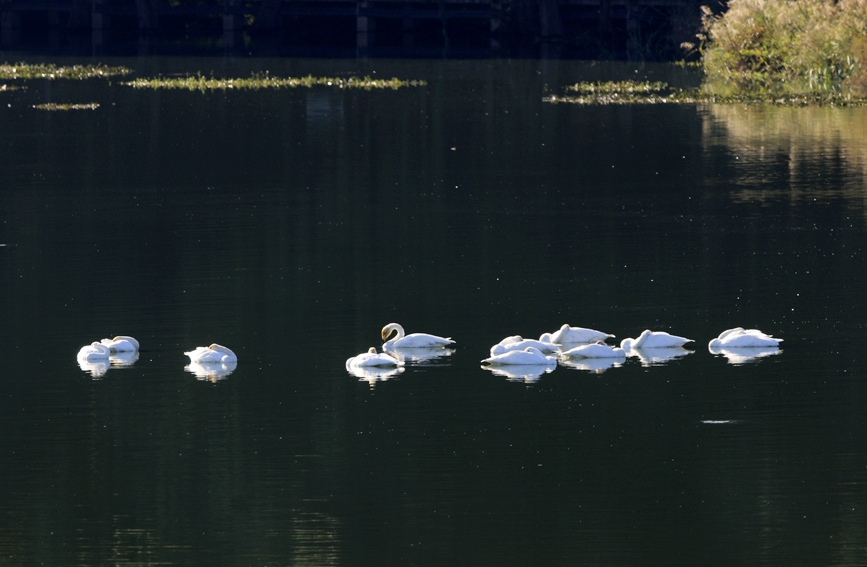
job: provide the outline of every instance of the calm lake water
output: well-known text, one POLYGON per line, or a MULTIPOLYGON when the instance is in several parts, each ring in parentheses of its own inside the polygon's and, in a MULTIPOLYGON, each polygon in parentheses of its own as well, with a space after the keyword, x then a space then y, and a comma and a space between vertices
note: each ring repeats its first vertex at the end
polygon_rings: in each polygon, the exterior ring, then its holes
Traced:
POLYGON ((258 70, 281 76, 364 76, 426 80, 428 85, 387 92, 322 88, 222 93, 135 90, 114 81, 27 81, 27 89, 0 93, 0 351, 6 362, 0 382, 0 556, 4 565, 551 565, 867 565, 867 355, 865 351, 867 220, 867 109, 718 106, 582 106, 542 102, 580 80, 637 79, 696 85, 695 72, 663 66, 565 61, 460 61, 140 58, 99 60, 132 67, 140 77, 181 73, 244 77, 258 70), (491 346, 509 334, 535 338, 566 323, 633 338, 646 328, 694 338, 686 355, 657 363, 629 357, 622 365, 588 370, 565 366, 531 379, 511 378, 480 368, 491 346), (381 343, 379 330, 388 322, 456 339, 455 351, 382 381, 350 376, 344 360, 381 343), (733 326, 755 327, 785 340, 778 354, 744 362, 708 352, 707 341, 733 326), (142 344, 138 361, 93 374, 79 367, 75 354, 85 343, 120 334, 134 335, 142 344), (216 341, 233 349, 240 359, 233 373, 210 382, 186 370, 184 351, 216 341), (100 103, 97 110, 48 112, 32 108, 41 103, 100 103))

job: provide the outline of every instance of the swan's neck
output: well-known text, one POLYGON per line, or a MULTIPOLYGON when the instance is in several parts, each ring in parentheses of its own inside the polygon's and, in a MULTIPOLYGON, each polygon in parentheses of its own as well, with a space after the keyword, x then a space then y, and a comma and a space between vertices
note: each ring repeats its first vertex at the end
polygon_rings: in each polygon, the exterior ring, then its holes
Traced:
POLYGON ((391 333, 397 333, 392 340, 398 340, 405 337, 405 331, 401 325, 397 324, 393 324, 389 326, 387 338, 391 336, 391 333))
POLYGON ((651 334, 651 330, 644 330, 641 334, 634 342, 632 346, 634 348, 641 346, 647 339, 651 334))

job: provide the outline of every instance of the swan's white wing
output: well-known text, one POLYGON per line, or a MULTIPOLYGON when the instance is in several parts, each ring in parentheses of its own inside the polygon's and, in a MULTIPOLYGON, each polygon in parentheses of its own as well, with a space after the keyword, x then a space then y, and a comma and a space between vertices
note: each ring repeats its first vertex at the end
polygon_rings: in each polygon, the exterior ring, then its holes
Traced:
POLYGON ((589 344, 573 348, 563 353, 563 357, 576 358, 625 358, 626 354, 623 349, 617 348, 613 348, 607 345, 599 344, 589 344))
POLYGON ((402 338, 386 342, 390 348, 434 348, 447 346, 456 342, 449 338, 441 337, 424 333, 413 333, 402 338))
POLYGON ((566 343, 576 344, 589 343, 594 343, 601 340, 603 341, 609 338, 614 338, 614 334, 609 334, 592 329, 577 327, 571 327, 565 324, 564 327, 551 335, 551 342, 563 344, 566 343))

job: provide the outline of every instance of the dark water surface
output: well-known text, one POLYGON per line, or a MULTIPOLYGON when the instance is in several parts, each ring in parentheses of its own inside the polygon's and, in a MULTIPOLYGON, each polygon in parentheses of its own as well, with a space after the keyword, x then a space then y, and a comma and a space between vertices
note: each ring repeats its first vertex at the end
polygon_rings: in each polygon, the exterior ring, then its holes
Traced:
POLYGON ((867 353, 861 346, 866 325, 867 109, 552 105, 541 99, 576 81, 631 78, 695 84, 689 71, 664 67, 560 61, 423 61, 170 59, 102 60, 130 66, 141 76, 199 71, 217 76, 353 74, 427 80, 427 86, 388 91, 316 89, 215 93, 135 90, 116 81, 28 82, 26 90, 0 93, 0 353, 6 361, 0 382, 0 558, 3 565, 831 565, 867 565, 867 353), (596 372, 562 366, 534 381, 510 380, 479 367, 492 344, 513 333, 535 338, 567 323, 634 338, 646 327, 694 338, 689 355, 654 365, 636 359, 596 372), (379 329, 390 321, 457 340, 453 355, 413 366, 389 380, 368 382, 347 374, 345 359, 380 344, 379 329), (780 353, 741 364, 708 353, 707 341, 733 326, 755 327, 785 339, 780 353), (78 367, 75 354, 86 343, 119 334, 131 334, 143 344, 137 362, 95 377, 78 367), (215 341, 238 352, 237 370, 215 383, 186 372, 184 351, 215 341), (101 104, 95 111, 46 112, 31 107, 42 102, 101 104))

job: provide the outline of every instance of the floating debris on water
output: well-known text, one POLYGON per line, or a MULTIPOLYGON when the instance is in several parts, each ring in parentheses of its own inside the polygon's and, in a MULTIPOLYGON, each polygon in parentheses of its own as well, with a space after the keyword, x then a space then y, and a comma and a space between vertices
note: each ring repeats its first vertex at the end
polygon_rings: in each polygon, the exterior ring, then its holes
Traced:
POLYGON ((265 74, 256 74, 248 78, 222 78, 206 77, 199 74, 194 76, 143 78, 121 83, 136 88, 165 89, 177 89, 203 92, 213 90, 249 90, 328 86, 344 89, 387 89, 396 90, 400 88, 422 86, 427 85, 425 81, 418 80, 384 79, 373 79, 368 76, 363 78, 355 77, 342 78, 328 77, 316 77, 309 75, 305 77, 278 77, 265 74))
POLYGON ((53 64, 30 64, 21 62, 13 64, 3 63, 0 67, 0 79, 68 79, 81 80, 93 78, 106 78, 114 76, 131 74, 133 70, 123 67, 113 67, 100 64, 92 65, 57 66, 53 64))
POLYGON ((46 104, 37 104, 32 107, 40 110, 57 111, 80 110, 94 110, 101 106, 97 103, 75 104, 44 103, 46 104))

